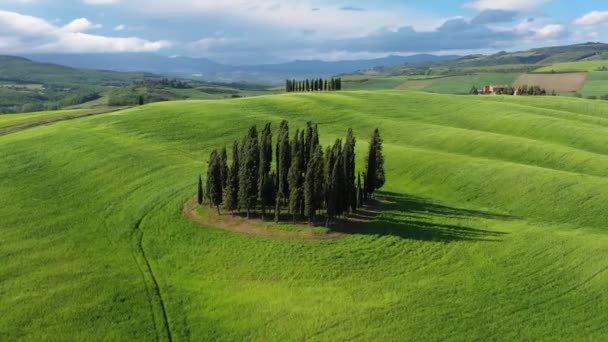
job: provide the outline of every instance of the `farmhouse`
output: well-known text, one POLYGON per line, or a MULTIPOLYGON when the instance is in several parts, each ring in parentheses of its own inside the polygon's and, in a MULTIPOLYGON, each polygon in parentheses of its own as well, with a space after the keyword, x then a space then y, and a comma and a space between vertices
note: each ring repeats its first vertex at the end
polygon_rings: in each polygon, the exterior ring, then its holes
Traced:
POLYGON ((483 87, 482 92, 484 94, 501 94, 505 92, 509 87, 510 86, 504 85, 487 85, 483 87))

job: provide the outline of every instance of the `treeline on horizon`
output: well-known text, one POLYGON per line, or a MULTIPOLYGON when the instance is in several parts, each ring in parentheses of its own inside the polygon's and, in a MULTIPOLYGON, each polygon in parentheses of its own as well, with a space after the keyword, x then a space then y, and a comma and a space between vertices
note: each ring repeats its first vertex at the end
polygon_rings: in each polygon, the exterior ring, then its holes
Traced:
POLYGON ((202 204, 205 199, 220 212, 220 205, 233 213, 245 212, 248 217, 259 208, 264 219, 268 210, 274 208, 274 220, 279 223, 282 209, 286 209, 294 221, 306 217, 310 224, 314 224, 317 216, 325 215, 327 227, 338 216, 355 211, 378 189, 385 184, 383 141, 377 128, 372 135, 367 159, 366 172, 356 174, 355 155, 356 140, 352 129, 348 129, 346 140, 336 139, 334 144, 323 149, 319 142, 318 125, 308 122, 305 129, 296 131, 291 140, 288 121, 281 121, 276 143, 273 143, 273 136, 270 123, 266 124, 260 135, 256 126, 252 126, 241 142, 235 141, 232 147, 231 162, 228 162, 227 148, 212 150, 208 164, 205 188, 200 176, 198 187, 198 203, 202 204), (272 168, 273 156, 275 162, 272 168))
POLYGON ((286 80, 286 84, 285 86, 286 92, 299 92, 332 91, 338 91, 342 90, 342 79, 338 78, 324 79, 320 78, 310 80, 308 79, 299 81, 295 80, 286 80))
MULTIPOLYGON (((517 88, 510 86, 503 90, 497 91, 497 95, 507 95, 530 96, 543 96, 547 95, 547 90, 539 86, 533 86, 523 85, 517 88)), ((473 86, 470 91, 470 94, 473 95, 483 94, 483 88, 479 89, 475 86, 473 86)), ((551 96, 556 96, 555 90, 551 92, 551 96)))

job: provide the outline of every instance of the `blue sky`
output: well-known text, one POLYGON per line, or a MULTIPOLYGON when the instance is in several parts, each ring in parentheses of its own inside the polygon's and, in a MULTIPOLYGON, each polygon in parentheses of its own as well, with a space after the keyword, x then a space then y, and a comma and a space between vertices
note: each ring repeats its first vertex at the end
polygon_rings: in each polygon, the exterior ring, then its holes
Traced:
POLYGON ((272 63, 300 59, 317 59, 332 60, 382 57, 391 54, 409 55, 419 53, 454 54, 482 53, 593 41, 608 41, 608 5, 603 1, 523 0, 474 0, 402 1, 271 0, 0 0, 0 54, 62 53, 106 53, 151 52, 166 55, 179 55, 210 58, 228 64, 272 63))

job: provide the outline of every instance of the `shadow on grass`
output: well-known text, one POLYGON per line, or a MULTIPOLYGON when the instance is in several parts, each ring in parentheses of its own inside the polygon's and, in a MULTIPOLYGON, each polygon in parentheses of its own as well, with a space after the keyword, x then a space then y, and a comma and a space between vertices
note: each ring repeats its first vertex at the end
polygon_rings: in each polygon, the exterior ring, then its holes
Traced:
POLYGON ((349 215, 348 219, 339 221, 331 230, 348 234, 376 235, 381 236, 387 235, 416 240, 449 242, 456 241, 481 241, 498 242, 505 233, 480 229, 461 225, 431 222, 435 219, 478 219, 513 220, 518 218, 511 216, 482 211, 450 207, 430 202, 422 198, 401 194, 385 192, 379 194, 378 199, 370 200, 368 205, 349 215))

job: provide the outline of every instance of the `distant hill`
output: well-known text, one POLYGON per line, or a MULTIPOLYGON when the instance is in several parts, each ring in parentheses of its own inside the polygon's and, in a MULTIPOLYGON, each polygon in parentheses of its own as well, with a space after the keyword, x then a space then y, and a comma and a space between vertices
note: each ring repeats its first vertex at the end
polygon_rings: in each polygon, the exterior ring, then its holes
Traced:
POLYGON ((0 56, 0 81, 8 81, 20 83, 27 83, 48 84, 72 86, 78 85, 95 86, 127 85, 134 81, 143 79, 146 77, 159 77, 149 73, 139 72, 128 72, 130 73, 108 71, 90 70, 81 70, 66 66, 48 63, 35 62, 26 58, 10 56, 0 56))
POLYGON ((456 59, 459 56, 438 56, 425 54, 409 56, 391 56, 375 59, 327 62, 318 60, 300 60, 287 63, 258 65, 235 66, 218 63, 206 58, 174 57, 167 57, 154 54, 138 53, 127 53, 123 54, 55 54, 31 55, 26 57, 36 61, 54 63, 79 68, 121 71, 134 71, 155 73, 170 76, 220 82, 247 82, 273 84, 279 84, 288 78, 308 78, 325 77, 383 66, 390 67, 406 63, 427 62, 438 62, 456 59))
POLYGON ((586 43, 574 45, 538 48, 525 51, 511 52, 501 52, 488 56, 478 55, 468 56, 451 61, 445 64, 455 66, 487 66, 498 65, 521 64, 534 64, 547 65, 557 63, 583 61, 603 59, 608 59, 608 44, 598 43, 586 43))
POLYGON ((211 99, 266 94, 265 87, 253 84, 231 84, 207 83, 196 81, 171 81, 153 73, 143 72, 127 72, 81 69, 50 63, 36 62, 26 58, 10 56, 0 56, 0 114, 4 113, 27 112, 63 108, 88 104, 94 106, 121 105, 130 105, 137 104, 141 97, 144 102, 151 102, 181 99, 211 99))

